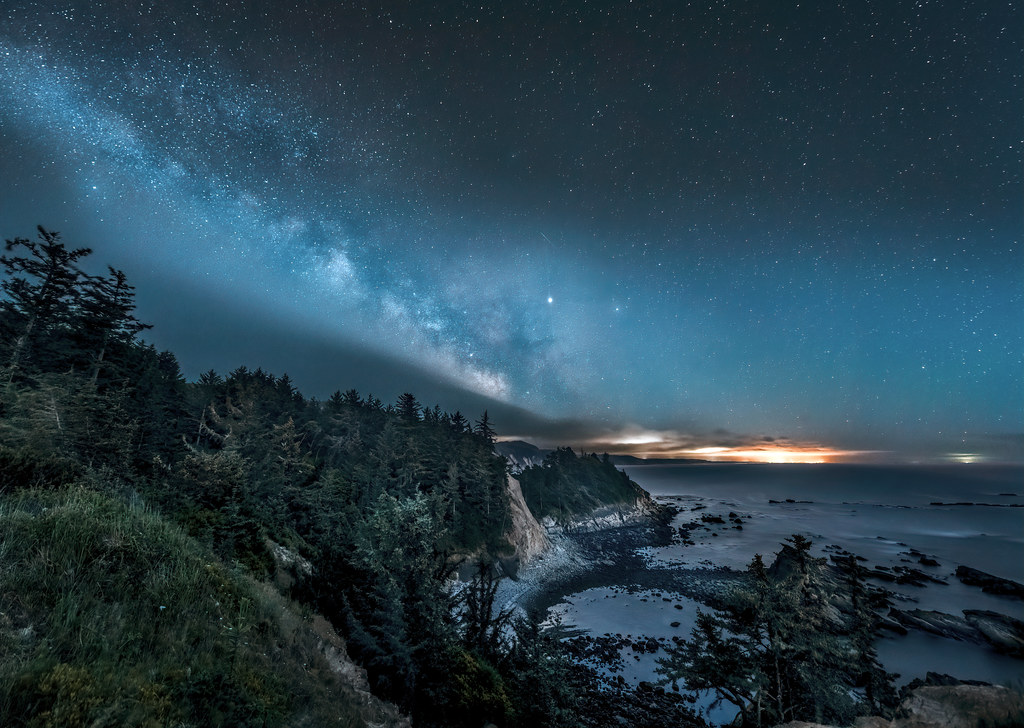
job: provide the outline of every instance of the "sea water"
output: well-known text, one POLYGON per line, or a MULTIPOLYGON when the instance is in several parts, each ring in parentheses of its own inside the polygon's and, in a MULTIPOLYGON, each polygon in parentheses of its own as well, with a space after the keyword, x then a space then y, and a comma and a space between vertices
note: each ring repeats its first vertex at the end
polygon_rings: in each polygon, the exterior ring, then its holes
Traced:
MULTIPOLYGON (((694 529, 689 535, 695 544, 643 549, 643 555, 654 565, 692 569, 710 566, 744 569, 758 552, 770 564, 788 536, 799 533, 813 540, 815 555, 826 555, 825 548, 836 546, 867 559, 866 567, 910 566, 945 582, 921 587, 877 582, 894 593, 896 608, 935 610, 957 615, 966 609, 990 610, 1024 620, 1024 600, 983 593, 978 587, 964 585, 953 575, 959 564, 1024 584, 1024 506, 1024 482, 1024 467, 965 464, 938 466, 708 464, 631 465, 623 469, 652 495, 682 509, 674 525, 690 524, 704 514, 724 516, 726 523, 694 529), (911 549, 936 560, 940 566, 923 566, 911 549), (743 530, 736 529, 726 516, 731 511, 743 517, 743 530), (968 502, 980 505, 937 505, 968 502)), ((899 685, 932 671, 1001 684, 1024 685, 1024 662, 976 645, 914 631, 904 637, 887 632, 876 645, 885 668, 899 674, 899 685)), ((596 634, 613 633, 654 636, 687 636, 697 605, 679 597, 686 609, 678 611, 661 599, 597 589, 570 596, 553 610, 564 623, 596 634), (678 628, 669 627, 669 620, 681 622, 678 628)), ((624 676, 633 681, 656 679, 654 657, 646 656, 632 663, 624 676)))

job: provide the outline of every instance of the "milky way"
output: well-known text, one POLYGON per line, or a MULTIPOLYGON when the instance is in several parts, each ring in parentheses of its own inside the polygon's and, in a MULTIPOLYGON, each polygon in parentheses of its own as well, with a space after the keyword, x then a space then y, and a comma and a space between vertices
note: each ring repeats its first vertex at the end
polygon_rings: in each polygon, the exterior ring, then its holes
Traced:
POLYGON ((642 441, 694 448, 778 442, 878 451, 901 457, 969 452, 1006 458, 1022 445, 1024 400, 1024 258, 1022 254, 1022 14, 1013 3, 858 3, 851 8, 755 3, 508 3, 477 5, 306 3, 299 11, 278 3, 13 3, 4 4, 0 36, 0 234, 29 235, 37 223, 62 231, 70 244, 94 246, 98 262, 122 266, 140 285, 140 312, 154 324, 152 339, 179 352, 189 376, 232 357, 224 331, 245 327, 273 363, 296 372, 303 389, 320 396, 368 381, 356 359, 388 362, 428 389, 416 393, 427 403, 460 389, 507 412, 505 433, 536 437, 546 420, 571 423, 572 437, 628 445, 642 441), (315 337, 343 354, 318 370, 283 352, 286 334, 315 337))

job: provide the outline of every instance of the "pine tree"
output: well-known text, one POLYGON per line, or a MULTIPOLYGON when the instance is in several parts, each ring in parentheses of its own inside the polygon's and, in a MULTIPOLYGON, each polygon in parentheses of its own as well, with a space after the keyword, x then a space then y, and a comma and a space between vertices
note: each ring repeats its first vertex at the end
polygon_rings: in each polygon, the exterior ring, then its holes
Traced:
POLYGON ((477 561, 475 574, 464 591, 462 616, 463 622, 463 639, 466 647, 489 659, 495 659, 501 650, 503 630, 515 614, 514 609, 508 608, 494 612, 494 604, 500 579, 495 567, 489 559, 481 558, 477 561))
POLYGON ((874 644, 881 620, 875 610, 875 604, 866 582, 868 571, 851 553, 836 560, 848 590, 851 606, 849 633, 849 640, 853 655, 851 672, 855 686, 864 690, 868 713, 875 714, 889 714, 898 702, 893 686, 895 675, 885 671, 880 662, 874 644))
MULTIPOLYGON (((748 568, 748 587, 737 589, 716 614, 701 614, 689 640, 670 650, 658 669, 671 680, 683 679, 691 690, 714 690, 719 699, 733 703, 741 712, 744 724, 771 725, 795 720, 848 723, 863 706, 856 705, 850 694, 857 681, 849 669, 849 641, 830 619, 824 574, 824 560, 810 556, 811 541, 794 535, 773 568, 767 570, 758 554, 748 568)), ((884 690, 890 676, 875 670, 873 690, 884 690)), ((851 636, 856 645, 856 628, 851 636)))
POLYGON ((38 226, 38 241, 33 242, 21 237, 6 241, 5 249, 8 253, 20 248, 26 252, 23 256, 0 256, 0 262, 9 277, 0 284, 6 297, 2 304, 8 326, 13 330, 13 343, 7 351, 6 378, 8 386, 21 371, 34 346, 55 329, 68 324, 69 316, 80 295, 79 286, 84 274, 77 267, 78 261, 93 252, 88 248, 66 249, 57 232, 52 232, 38 226))
POLYGON ((469 424, 468 420, 462 415, 460 411, 456 410, 450 417, 451 427, 452 431, 457 434, 460 434, 467 431, 469 424))
POLYGON ((475 432, 486 441, 488 445, 493 446, 496 438, 496 433, 491 424, 487 410, 485 410, 480 420, 477 421, 475 432))
POLYGON ((420 422, 421 413, 421 406, 414 395, 410 393, 405 393, 399 396, 396 405, 397 412, 403 421, 410 423, 420 422))
POLYGON ((109 267, 109 277, 91 276, 87 278, 79 303, 77 335, 89 352, 92 384, 96 384, 110 346, 115 343, 127 344, 132 342, 139 333, 153 326, 139 322, 135 316, 134 287, 127 284, 125 272, 109 267))

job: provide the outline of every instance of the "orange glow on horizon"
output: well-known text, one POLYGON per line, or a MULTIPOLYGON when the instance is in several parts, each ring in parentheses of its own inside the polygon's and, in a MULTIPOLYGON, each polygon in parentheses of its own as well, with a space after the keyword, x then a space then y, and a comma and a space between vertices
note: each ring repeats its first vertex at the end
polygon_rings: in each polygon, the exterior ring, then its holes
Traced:
POLYGON ((701 438, 681 431, 648 429, 637 426, 630 426, 618 431, 573 444, 585 452, 605 452, 615 455, 626 455, 649 460, 673 460, 696 459, 710 462, 819 464, 836 463, 871 462, 883 455, 882 451, 850 450, 831 447, 815 441, 795 442, 789 439, 751 438, 745 441, 741 438, 733 438, 733 444, 701 444, 701 438))
POLYGON ((818 445, 796 445, 790 443, 775 445, 749 445, 729 447, 722 446, 690 447, 674 448, 670 446, 644 451, 640 448, 630 448, 628 453, 641 458, 659 458, 698 459, 713 462, 737 462, 781 464, 788 463, 805 463, 810 464, 852 462, 860 460, 872 454, 866 451, 844 450, 825 447, 818 445))
POLYGON ((864 453, 856 451, 846 451, 813 446, 796 447, 792 446, 768 447, 707 447, 678 451, 678 457, 694 457, 719 462, 786 463, 828 463, 843 462, 864 453))

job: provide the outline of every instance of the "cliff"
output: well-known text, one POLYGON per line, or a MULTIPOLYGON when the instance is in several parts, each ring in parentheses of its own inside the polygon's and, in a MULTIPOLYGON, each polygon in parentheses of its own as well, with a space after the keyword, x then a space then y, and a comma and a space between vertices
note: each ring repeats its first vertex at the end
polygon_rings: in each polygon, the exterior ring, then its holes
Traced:
POLYGON ((502 563, 507 573, 514 575, 520 566, 530 562, 550 548, 550 542, 544 529, 538 522, 529 508, 523 495, 519 481, 510 475, 507 480, 510 505, 511 525, 505 535, 510 544, 514 547, 514 557, 502 563))

